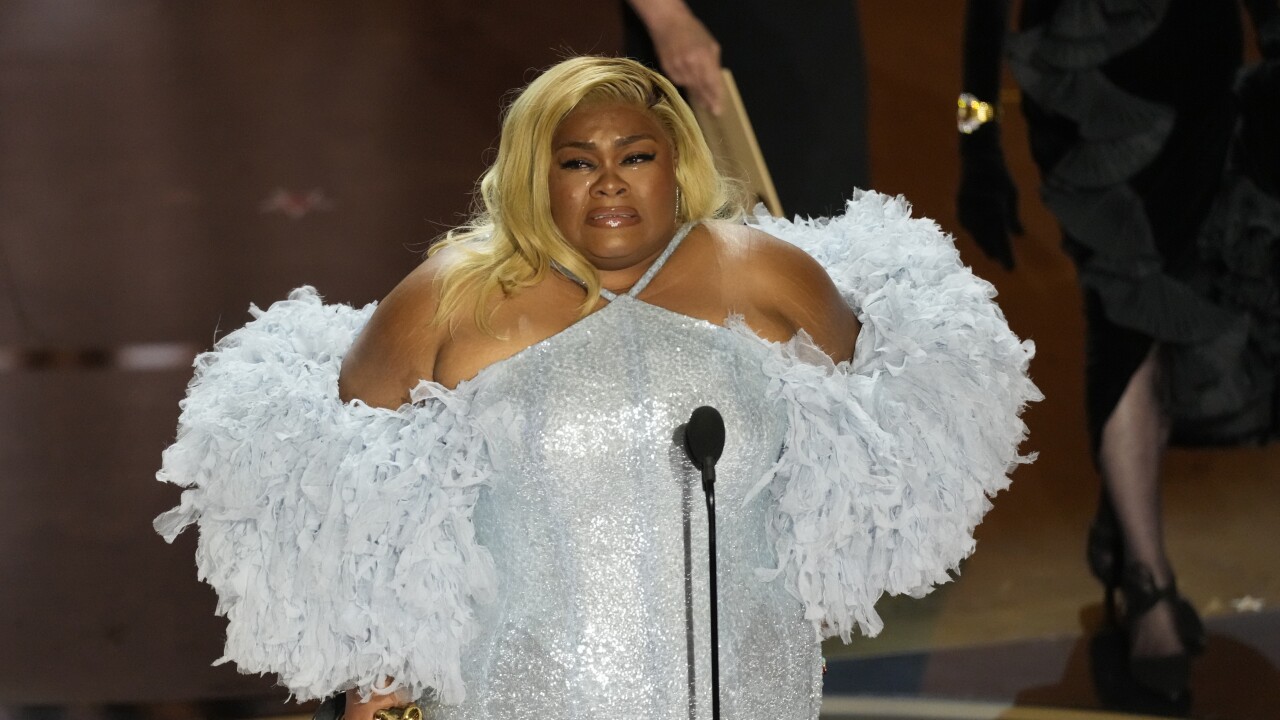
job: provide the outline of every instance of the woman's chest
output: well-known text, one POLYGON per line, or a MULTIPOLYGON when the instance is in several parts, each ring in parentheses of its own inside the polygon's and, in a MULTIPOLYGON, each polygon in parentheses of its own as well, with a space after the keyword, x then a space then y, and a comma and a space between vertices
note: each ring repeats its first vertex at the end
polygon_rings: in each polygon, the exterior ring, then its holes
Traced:
POLYGON ((718 409, 726 426, 726 444, 720 465, 724 472, 723 498, 742 498, 778 457, 785 429, 785 416, 778 402, 770 399, 762 364, 769 347, 745 334, 628 300, 627 305, 608 308, 484 371, 477 402, 503 402, 518 419, 519 438, 490 450, 504 487, 494 492, 509 493, 512 503, 547 510, 612 497, 686 475, 691 467, 683 449, 683 427, 693 409, 707 404, 718 409))
MULTIPOLYGON (((581 289, 558 275, 536 286, 494 302, 489 331, 479 329, 470 318, 454 327, 436 349, 432 376, 436 382, 451 388, 475 377, 486 370, 566 333, 575 325, 589 321, 595 314, 609 314, 613 312, 609 302, 601 300, 588 317, 581 316, 581 289)), ((638 298, 619 298, 628 309, 618 315, 628 315, 639 306, 641 315, 666 314, 672 318, 690 320, 694 325, 719 326, 731 315, 738 315, 760 336, 775 341, 786 341, 795 331, 771 313, 758 310, 755 304, 742 301, 738 294, 727 292, 721 274, 712 268, 697 277, 685 277, 676 273, 664 273, 638 298)))
POLYGON ((476 506, 477 537, 493 552, 501 573, 512 588, 544 587, 550 578, 615 578, 619 573, 667 586, 678 581, 689 542, 705 543, 704 497, 698 474, 685 454, 683 428, 694 408, 709 405, 721 411, 727 438, 717 469, 716 495, 719 537, 747 567, 766 563, 765 522, 768 495, 754 493, 779 458, 787 427, 783 406, 770 399, 762 364, 770 348, 749 335, 639 304, 629 309, 617 305, 482 373, 474 403, 503 403, 520 432, 491 441, 488 450, 496 475, 476 506))

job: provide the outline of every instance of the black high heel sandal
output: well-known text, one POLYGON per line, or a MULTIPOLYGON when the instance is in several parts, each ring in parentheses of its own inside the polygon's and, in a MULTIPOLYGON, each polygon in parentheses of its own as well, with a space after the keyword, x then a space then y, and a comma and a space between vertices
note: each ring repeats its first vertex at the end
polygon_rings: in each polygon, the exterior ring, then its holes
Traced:
POLYGON ((1129 659, 1130 675, 1139 685, 1172 698, 1186 694, 1189 674, 1189 657, 1203 653, 1206 643, 1203 624, 1193 606, 1176 591, 1176 584, 1172 581, 1165 588, 1157 588, 1150 570, 1142 565, 1126 566, 1123 538, 1118 521, 1104 491, 1101 495, 1098 508, 1088 533, 1086 555, 1090 570, 1104 587, 1104 602, 1108 622, 1128 635, 1127 630, 1132 621, 1162 602, 1172 602, 1176 629, 1186 653, 1165 657, 1129 659), (1124 616, 1121 616, 1116 599, 1118 590, 1124 591, 1124 616))
POLYGON ((1145 657, 1129 656, 1129 668, 1132 679, 1141 686, 1176 700, 1188 693, 1189 683, 1190 658, 1203 652, 1206 643, 1203 623, 1190 603, 1177 592, 1176 583, 1172 578, 1165 587, 1157 587, 1150 569, 1145 566, 1134 564, 1124 570, 1123 589, 1125 604, 1125 623, 1128 627, 1137 619, 1162 603, 1169 603, 1174 615, 1175 627, 1184 651, 1173 655, 1145 657))
POLYGON ((1087 536, 1086 557, 1090 569, 1095 578, 1103 585, 1105 606, 1108 619, 1114 623, 1118 623, 1115 595, 1122 582, 1124 563, 1124 553, 1123 538, 1113 511, 1104 491, 1099 498, 1099 504, 1087 536))

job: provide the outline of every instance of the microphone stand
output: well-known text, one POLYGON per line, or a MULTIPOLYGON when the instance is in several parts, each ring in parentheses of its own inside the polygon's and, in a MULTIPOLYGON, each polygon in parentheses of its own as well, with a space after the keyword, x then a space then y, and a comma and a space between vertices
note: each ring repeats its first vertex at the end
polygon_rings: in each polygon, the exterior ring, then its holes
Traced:
POLYGON ((715 496, 714 491, 715 471, 713 462, 705 465, 702 471, 702 482, 705 495, 708 519, 709 563, 711 661, 712 702, 713 720, 720 720, 719 640, 718 635, 718 608, 716 530, 715 517, 715 496))
POLYGON ((685 427, 685 448, 690 459, 701 472, 708 516, 710 614, 712 702, 713 720, 720 720, 719 640, 718 635, 718 600, 716 555, 715 498, 714 494, 715 466, 723 450, 725 439, 725 430, 723 420, 719 412, 707 405, 695 409, 685 427))

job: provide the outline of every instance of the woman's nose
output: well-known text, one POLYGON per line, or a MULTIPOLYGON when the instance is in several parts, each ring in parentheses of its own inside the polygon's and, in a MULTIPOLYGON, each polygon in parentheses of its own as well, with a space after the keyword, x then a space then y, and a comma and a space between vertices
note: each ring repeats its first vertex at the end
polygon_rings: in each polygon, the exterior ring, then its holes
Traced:
POLYGON ((624 195, 629 191, 628 185, 617 172, 611 169, 606 169, 597 180, 593 188, 593 193, 602 197, 614 197, 624 195))

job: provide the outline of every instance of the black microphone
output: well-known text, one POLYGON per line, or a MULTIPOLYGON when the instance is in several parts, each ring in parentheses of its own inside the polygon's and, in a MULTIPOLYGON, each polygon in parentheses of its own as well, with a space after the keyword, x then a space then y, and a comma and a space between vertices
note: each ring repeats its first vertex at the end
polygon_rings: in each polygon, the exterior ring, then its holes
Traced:
POLYGON ((686 426, 685 435, 685 449, 692 463, 702 472, 704 492, 710 492, 715 479, 715 465, 722 453, 725 441, 725 430, 723 420, 720 414, 714 407, 702 406, 694 410, 686 426))
POLYGON ((701 472, 708 514, 709 546, 711 650, 712 704, 714 720, 720 720, 719 647, 718 640, 718 602, 716 558, 715 502, 714 497, 715 465, 722 454, 725 442, 725 428, 720 412, 709 406, 701 406, 694 410, 685 428, 685 449, 691 461, 701 472))

